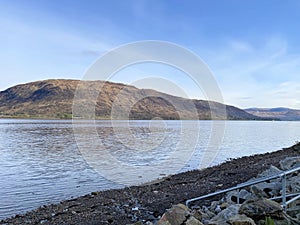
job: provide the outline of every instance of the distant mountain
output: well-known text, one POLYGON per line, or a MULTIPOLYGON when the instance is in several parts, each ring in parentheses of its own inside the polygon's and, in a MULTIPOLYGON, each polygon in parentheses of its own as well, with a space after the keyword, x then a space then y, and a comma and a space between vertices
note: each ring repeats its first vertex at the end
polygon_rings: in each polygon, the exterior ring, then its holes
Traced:
POLYGON ((245 109, 245 111, 251 114, 256 116, 269 118, 272 119, 286 120, 287 121, 300 120, 300 110, 293 109, 280 107, 278 108, 251 108, 245 109))
POLYGON ((113 107, 118 112, 117 119, 134 119, 153 119, 155 116, 163 119, 219 119, 242 120, 260 120, 260 117, 253 115, 233 106, 224 105, 220 103, 201 100, 192 100, 174 96, 148 89, 139 89, 133 86, 116 83, 97 81, 87 81, 81 82, 77 80, 56 80, 47 80, 18 85, 10 88, 4 91, 0 92, 0 117, 44 118, 71 118, 74 96, 78 84, 80 83, 82 100, 77 100, 76 106, 78 115, 73 116, 84 118, 87 117, 86 110, 88 106, 94 106, 96 118, 110 119, 111 111, 113 107), (227 118, 220 114, 222 107, 225 107, 227 112, 227 118), (125 111, 127 105, 132 105, 129 114, 125 111), (97 102, 88 100, 88 96, 94 96, 97 102), (193 107, 196 111, 197 118, 193 117, 193 107), (211 115, 210 106, 213 112, 213 116, 211 115))

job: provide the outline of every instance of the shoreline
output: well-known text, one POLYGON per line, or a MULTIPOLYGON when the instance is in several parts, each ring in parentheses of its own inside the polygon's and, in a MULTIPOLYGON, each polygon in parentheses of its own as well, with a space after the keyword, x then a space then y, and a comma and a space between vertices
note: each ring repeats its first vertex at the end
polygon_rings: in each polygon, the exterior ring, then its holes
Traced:
POLYGON ((290 147, 273 152, 237 158, 227 161, 215 166, 199 170, 190 171, 173 175, 161 180, 156 180, 144 185, 128 187, 121 189, 115 189, 96 192, 73 199, 63 201, 60 203, 41 207, 35 210, 0 221, 0 224, 79 224, 85 225, 100 224, 129 224, 138 221, 154 221, 174 204, 183 203, 188 199, 237 185, 239 183, 244 182, 254 177, 261 172, 269 168, 271 165, 278 166, 279 161, 287 157, 296 156, 300 156, 300 142, 290 147))
MULTIPOLYGON (((10 119, 31 120, 79 120, 77 121, 84 120, 112 120, 111 117, 97 117, 93 118, 75 117, 70 116, 66 117, 53 117, 33 116, 22 116, 18 115, 14 116, 6 115, 0 115, 0 119, 10 119)), ((196 119, 198 120, 186 118, 181 118, 183 119, 159 119, 157 120, 177 121, 266 121, 271 122, 276 121, 299 122, 299 120, 282 120, 275 118, 269 118, 249 119, 220 119, 216 118, 212 119, 196 119)), ((153 120, 148 118, 134 119, 125 118, 122 118, 118 119, 112 119, 115 120, 123 120, 142 121, 149 121, 153 120)))

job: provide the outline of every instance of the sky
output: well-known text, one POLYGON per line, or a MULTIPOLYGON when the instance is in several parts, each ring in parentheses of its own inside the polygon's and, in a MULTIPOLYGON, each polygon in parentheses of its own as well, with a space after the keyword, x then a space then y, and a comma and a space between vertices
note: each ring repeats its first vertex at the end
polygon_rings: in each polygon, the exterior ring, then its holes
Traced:
MULTIPOLYGON (((118 46, 133 42, 147 40, 155 40, 171 42, 188 49, 199 56, 208 66, 212 72, 221 91, 225 103, 243 108, 256 107, 287 107, 300 109, 300 30, 298 24, 300 20, 300 1, 296 0, 281 1, 277 0, 228 0, 224 1, 220 0, 185 0, 87 0, 83 1, 59 0, 13 0, 0 0, 0 75, 0 91, 14 85, 38 80, 63 78, 82 79, 87 70, 99 57, 118 46)), ((138 80, 152 76, 162 78, 179 86, 191 98, 205 98, 205 93, 195 86, 186 74, 168 66, 151 63, 141 65, 134 65, 121 71, 113 77, 112 81, 135 84, 139 87, 148 87, 174 94, 172 90, 166 91, 163 83, 159 82, 155 85, 150 83, 146 85, 138 80)))

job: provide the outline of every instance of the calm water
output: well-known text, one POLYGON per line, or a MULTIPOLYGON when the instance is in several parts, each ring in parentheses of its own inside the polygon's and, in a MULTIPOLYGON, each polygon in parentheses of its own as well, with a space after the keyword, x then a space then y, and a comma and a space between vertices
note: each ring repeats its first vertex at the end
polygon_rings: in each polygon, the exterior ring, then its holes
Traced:
MULTIPOLYGON (((290 146, 300 139, 300 122, 272 122, 250 121, 226 121, 225 132, 222 132, 222 122, 215 122, 216 128, 213 121, 199 121, 199 129, 194 121, 166 121, 162 122, 148 121, 116 121, 112 125, 111 121, 98 121, 94 124, 83 121, 72 125, 72 121, 40 120, 18 120, 0 119, 0 218, 4 218, 36 208, 42 205, 53 203, 99 190, 122 187, 123 185, 107 179, 107 175, 112 176, 111 170, 124 177, 124 171, 119 171, 115 168, 109 168, 110 162, 100 153, 107 152, 121 165, 129 165, 135 167, 149 166, 153 168, 171 154, 172 163, 163 164, 166 172, 173 171, 183 171, 203 166, 201 160, 206 160, 204 153, 217 144, 209 144, 212 131, 218 130, 224 135, 219 150, 209 161, 210 165, 219 163, 227 159, 241 156, 267 152, 290 146), (188 154, 189 156, 184 166, 178 162, 188 154), (97 138, 90 133, 92 127, 96 127, 97 138), (95 162, 100 163, 104 167, 95 167, 95 162), (194 152, 189 151, 190 146, 194 146, 194 152)), ((130 174, 130 179, 139 183, 142 176, 140 171, 136 169, 136 174, 130 174)))

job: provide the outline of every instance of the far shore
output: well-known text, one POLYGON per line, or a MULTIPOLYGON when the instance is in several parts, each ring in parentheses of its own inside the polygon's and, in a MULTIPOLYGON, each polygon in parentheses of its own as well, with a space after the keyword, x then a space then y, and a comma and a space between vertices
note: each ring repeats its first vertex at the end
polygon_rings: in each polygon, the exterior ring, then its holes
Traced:
POLYGON ((92 193, 81 197, 64 201, 58 204, 43 206, 33 211, 1 221, 0 224, 45 224, 49 225, 72 224, 86 225, 107 224, 131 224, 137 221, 154 221, 168 209, 174 204, 183 203, 188 199, 213 192, 217 190, 228 188, 251 179, 270 167, 270 165, 279 166, 279 161, 287 157, 300 156, 300 142, 291 147, 269 153, 254 155, 230 160, 219 165, 200 170, 195 170, 174 175, 144 185, 128 187, 123 189, 110 190, 92 193))
MULTIPOLYGON (((182 119, 168 119, 158 118, 152 119, 148 118, 142 119, 129 119, 127 118, 113 119, 110 117, 98 117, 92 118, 74 117, 70 116, 66 117, 57 117, 37 116, 14 116, 0 115, 0 119, 15 119, 42 120, 79 120, 77 121, 84 120, 118 120, 123 121, 121 120, 140 121, 157 120, 176 121, 195 121, 194 119, 190 119, 186 118, 182 119)), ((258 119, 252 120, 244 119, 199 119, 199 121, 287 121, 291 122, 296 121, 300 121, 298 120, 284 120, 268 118, 261 118, 263 119, 258 119)))

